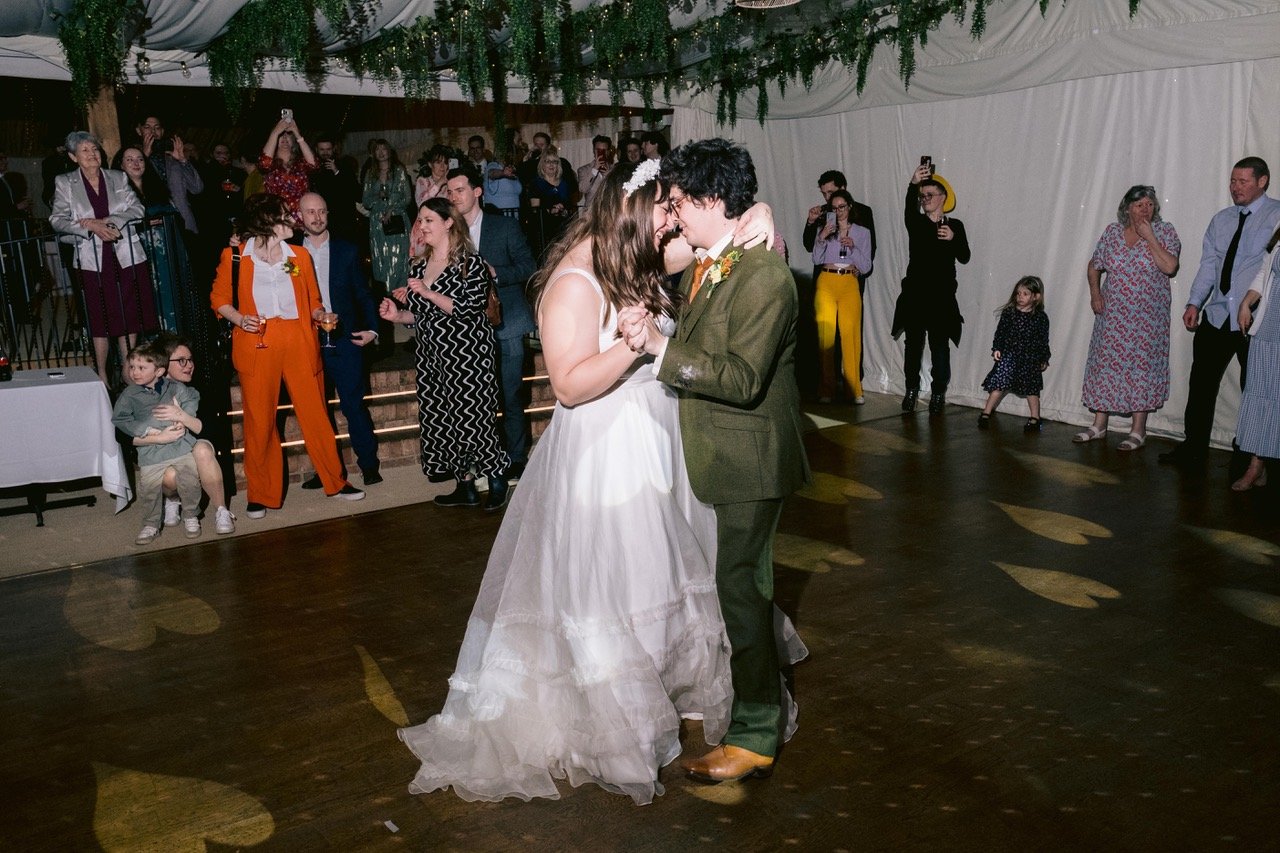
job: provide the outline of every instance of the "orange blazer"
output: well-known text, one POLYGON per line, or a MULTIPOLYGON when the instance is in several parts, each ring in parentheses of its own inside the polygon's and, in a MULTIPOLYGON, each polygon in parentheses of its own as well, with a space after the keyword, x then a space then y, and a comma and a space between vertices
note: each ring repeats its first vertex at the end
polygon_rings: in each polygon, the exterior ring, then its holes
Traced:
MULTIPOLYGON (((299 274, 293 277, 294 294, 301 322, 310 323, 313 312, 323 307, 313 262, 307 250, 300 246, 290 246, 294 254, 294 261, 299 268, 299 274)), ((252 375, 255 369, 257 336, 246 332, 237 326, 232 329, 232 361, 238 372, 245 375, 252 375)), ((211 292, 211 304, 215 314, 222 305, 232 305, 232 250, 229 246, 223 251, 211 292)), ((238 283, 239 312, 249 314, 257 314, 252 288, 254 264, 252 255, 241 255, 238 283)), ((290 354, 305 359, 314 373, 319 374, 322 369, 318 338, 314 338, 302 353, 290 354)), ((270 323, 266 335, 270 338, 270 323)))

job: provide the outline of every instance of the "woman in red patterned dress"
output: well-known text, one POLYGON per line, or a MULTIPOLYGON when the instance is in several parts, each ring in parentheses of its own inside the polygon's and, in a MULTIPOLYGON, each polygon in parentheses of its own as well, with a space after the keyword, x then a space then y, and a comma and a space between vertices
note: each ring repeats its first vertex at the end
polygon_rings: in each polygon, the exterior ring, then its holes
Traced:
POLYGON ((310 175, 318 166, 317 158, 299 131, 290 111, 286 112, 272 130, 260 156, 258 166, 264 177, 264 191, 278 196, 283 199, 295 227, 300 227, 299 203, 301 196, 308 192, 310 175))
POLYGON ((1095 414, 1092 426, 1074 435, 1073 442, 1084 443, 1105 438, 1110 414, 1133 417, 1129 435, 1116 447, 1122 451, 1138 450, 1145 444, 1147 415, 1167 402, 1169 391, 1170 278, 1177 272, 1181 245, 1175 227, 1161 219, 1155 187, 1139 185, 1129 188, 1119 205, 1117 222, 1109 224, 1099 240, 1087 268, 1091 306, 1096 317, 1087 360, 1081 402, 1095 414))

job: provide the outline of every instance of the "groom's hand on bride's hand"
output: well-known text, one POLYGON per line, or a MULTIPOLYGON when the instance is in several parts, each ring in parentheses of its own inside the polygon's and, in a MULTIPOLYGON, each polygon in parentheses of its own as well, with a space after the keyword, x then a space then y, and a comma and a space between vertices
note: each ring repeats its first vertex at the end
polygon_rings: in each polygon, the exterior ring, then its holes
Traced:
POLYGON ((618 312, 618 335, 632 351, 640 352, 632 342, 638 331, 643 329, 644 319, 649 314, 643 305, 629 305, 618 312))

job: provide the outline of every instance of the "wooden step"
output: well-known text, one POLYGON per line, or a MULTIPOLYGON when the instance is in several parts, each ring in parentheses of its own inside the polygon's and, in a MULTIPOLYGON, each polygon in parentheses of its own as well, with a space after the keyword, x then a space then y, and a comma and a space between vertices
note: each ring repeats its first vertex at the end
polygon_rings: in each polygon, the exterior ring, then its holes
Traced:
MULTIPOLYGON (((370 374, 370 393, 365 397, 378 439, 378 454, 381 467, 394 467, 419 464, 420 446, 417 398, 415 388, 415 369, 404 364, 383 366, 376 364, 370 374)), ((527 408, 533 439, 537 440, 549 422, 555 401, 549 385, 541 352, 532 352, 532 372, 524 378, 531 401, 527 408)), ((289 480, 296 483, 310 476, 314 469, 305 451, 300 429, 291 405, 285 404, 277 409, 283 417, 282 441, 289 480)), ((244 489, 242 399, 239 384, 233 384, 231 391, 231 418, 233 453, 237 488, 244 489)), ((337 433, 339 450, 349 473, 359 470, 350 444, 346 421, 335 397, 328 402, 337 433)))

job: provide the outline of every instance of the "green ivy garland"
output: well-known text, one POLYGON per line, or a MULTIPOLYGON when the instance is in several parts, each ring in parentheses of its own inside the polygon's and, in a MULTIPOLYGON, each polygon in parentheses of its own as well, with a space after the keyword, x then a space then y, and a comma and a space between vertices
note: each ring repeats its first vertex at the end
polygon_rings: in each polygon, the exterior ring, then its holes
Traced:
POLYGON ((72 77, 72 99, 78 109, 85 109, 103 86, 118 87, 125 83, 125 66, 131 45, 143 36, 150 23, 147 17, 145 0, 76 0, 66 13, 50 12, 58 24, 58 37, 72 77))
MULTIPOLYGON (((711 15, 685 28, 673 29, 669 14, 681 0, 614 0, 573 11, 568 0, 442 0, 433 15, 383 31, 370 41, 362 42, 379 0, 250 0, 208 49, 211 79, 222 88, 233 115, 238 113, 245 96, 260 86, 267 63, 275 59, 319 88, 326 71, 337 64, 381 84, 401 86, 410 99, 437 98, 442 74, 452 75, 470 101, 492 100, 500 126, 508 73, 525 83, 534 102, 546 102, 555 92, 566 106, 578 103, 592 86, 605 85, 616 108, 631 90, 651 109, 659 89, 669 100, 674 90, 713 91, 717 97, 717 121, 736 123, 738 98, 742 92, 756 92, 758 120, 765 121, 770 83, 782 90, 795 82, 808 89, 820 67, 834 61, 854 71, 860 92, 877 47, 891 44, 899 54, 899 75, 907 86, 916 70, 916 52, 948 15, 968 25, 975 40, 985 32, 987 0, 810 0, 805 9, 808 24, 779 29, 773 13, 712 4, 711 15), (327 54, 316 23, 323 19, 339 42, 354 46, 327 54)), ((79 97, 95 92, 95 83, 121 81, 133 19, 141 20, 145 0, 75 0, 59 32, 79 97)), ((1050 0, 1036 0, 1043 15, 1050 0)), ((1129 0, 1131 17, 1141 0, 1129 0)))

